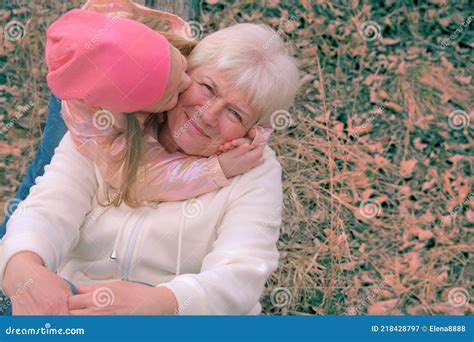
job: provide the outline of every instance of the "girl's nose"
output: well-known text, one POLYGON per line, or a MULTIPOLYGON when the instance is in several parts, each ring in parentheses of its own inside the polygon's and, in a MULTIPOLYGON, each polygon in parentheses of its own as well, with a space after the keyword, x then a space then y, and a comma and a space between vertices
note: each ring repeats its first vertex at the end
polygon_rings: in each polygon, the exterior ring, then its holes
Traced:
POLYGON ((192 83, 192 79, 190 77, 187 73, 183 73, 183 75, 180 89, 179 90, 180 94, 181 93, 185 91, 190 87, 192 83))

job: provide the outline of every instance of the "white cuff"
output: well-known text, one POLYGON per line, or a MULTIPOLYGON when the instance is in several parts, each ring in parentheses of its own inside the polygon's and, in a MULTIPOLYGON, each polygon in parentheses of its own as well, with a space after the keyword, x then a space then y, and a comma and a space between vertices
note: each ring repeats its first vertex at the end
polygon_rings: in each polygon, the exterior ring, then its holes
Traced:
POLYGON ((210 176, 215 183, 218 187, 223 187, 227 186, 231 183, 229 179, 227 179, 222 169, 218 159, 217 155, 214 155, 208 158, 209 163, 208 166, 208 172, 210 176))
POLYGON ((181 275, 168 282, 157 285, 156 287, 166 287, 173 292, 177 300, 178 306, 178 315, 208 315, 208 308, 206 303, 204 291, 199 283, 194 279, 192 275, 181 275))
POLYGON ((10 258, 17 253, 24 251, 29 251, 34 253, 41 257, 46 267, 54 273, 59 265, 57 265, 57 253, 54 247, 45 236, 40 233, 31 232, 31 233, 23 232, 25 233, 16 234, 12 236, 8 236, 8 232, 6 235, 0 242, 0 290, 3 290, 3 278, 6 266, 10 258))

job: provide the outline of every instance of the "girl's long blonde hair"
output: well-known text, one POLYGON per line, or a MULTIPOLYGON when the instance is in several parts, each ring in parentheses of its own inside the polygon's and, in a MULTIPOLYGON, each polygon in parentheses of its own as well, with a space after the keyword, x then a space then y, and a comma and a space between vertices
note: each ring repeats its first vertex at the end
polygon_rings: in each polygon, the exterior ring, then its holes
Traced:
MULTIPOLYGON (((133 113, 126 113, 126 129, 125 134, 126 142, 126 146, 118 162, 108 166, 115 172, 122 168, 121 188, 112 190, 110 185, 106 182, 105 185, 105 196, 107 200, 104 204, 98 199, 99 204, 103 206, 108 206, 112 205, 118 207, 124 202, 131 207, 140 207, 143 202, 137 199, 135 191, 135 186, 137 179, 137 174, 140 164, 142 153, 142 149, 143 141, 141 128, 137 119, 133 113)), ((163 31, 159 31, 164 37, 186 57, 190 54, 193 49, 197 44, 197 41, 185 39, 177 34, 163 31)), ((158 125, 158 115, 150 115, 145 121, 144 126, 144 130, 153 129, 157 129, 158 125)))

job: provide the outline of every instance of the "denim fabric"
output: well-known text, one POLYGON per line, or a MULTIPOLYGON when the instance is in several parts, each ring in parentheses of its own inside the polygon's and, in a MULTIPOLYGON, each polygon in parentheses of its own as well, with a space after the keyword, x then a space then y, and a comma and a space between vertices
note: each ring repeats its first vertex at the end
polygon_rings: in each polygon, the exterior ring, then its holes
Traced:
MULTIPOLYGON (((49 103, 47 119, 45 129, 41 143, 36 153, 34 160, 29 166, 25 177, 22 183, 16 193, 15 198, 22 201, 28 196, 31 186, 34 185, 36 177, 40 176, 44 174, 44 167, 50 163, 55 149, 59 144, 66 132, 67 128, 61 116, 61 101, 51 93, 51 98, 49 103)), ((10 215, 7 215, 2 223, 0 227, 0 239, 5 235, 7 223, 10 215)))

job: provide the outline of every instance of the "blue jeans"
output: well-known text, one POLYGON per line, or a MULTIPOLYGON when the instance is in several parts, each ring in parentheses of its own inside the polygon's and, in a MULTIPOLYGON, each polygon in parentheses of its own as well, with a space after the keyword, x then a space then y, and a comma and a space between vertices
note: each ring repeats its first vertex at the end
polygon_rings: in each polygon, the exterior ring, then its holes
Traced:
MULTIPOLYGON (((49 104, 47 119, 45 129, 41 143, 37 151, 33 161, 29 166, 25 178, 16 193, 15 198, 22 201, 28 196, 31 187, 35 182, 36 177, 44 175, 44 167, 50 163, 55 149, 65 134, 67 130, 66 126, 61 115, 61 101, 52 94, 49 104)), ((6 226, 10 215, 7 215, 2 223, 0 227, 0 239, 6 234, 6 226)))
MULTIPOLYGON (((3 315, 7 316, 11 316, 12 314, 12 306, 11 302, 9 298, 6 298, 5 302, 7 306, 6 307, 3 312, 3 315)), ((63 278, 69 285, 73 295, 79 294, 78 293, 78 292, 74 284, 73 284, 66 279, 63 278)))
MULTIPOLYGON (((67 131, 67 128, 61 116, 61 102, 58 98, 51 94, 48 110, 47 120, 42 140, 33 161, 29 166, 25 177, 16 193, 15 198, 22 201, 28 196, 31 187, 35 182, 36 177, 43 175, 45 166, 49 164, 52 158, 55 149, 67 131)), ((0 226, 0 240, 6 234, 6 226, 10 216, 7 214, 0 226)), ((11 315, 11 304, 5 308, 4 315, 11 315)), ((73 293, 77 290, 69 281, 73 293)), ((5 303, 7 298, 4 297, 3 303, 5 303)))

